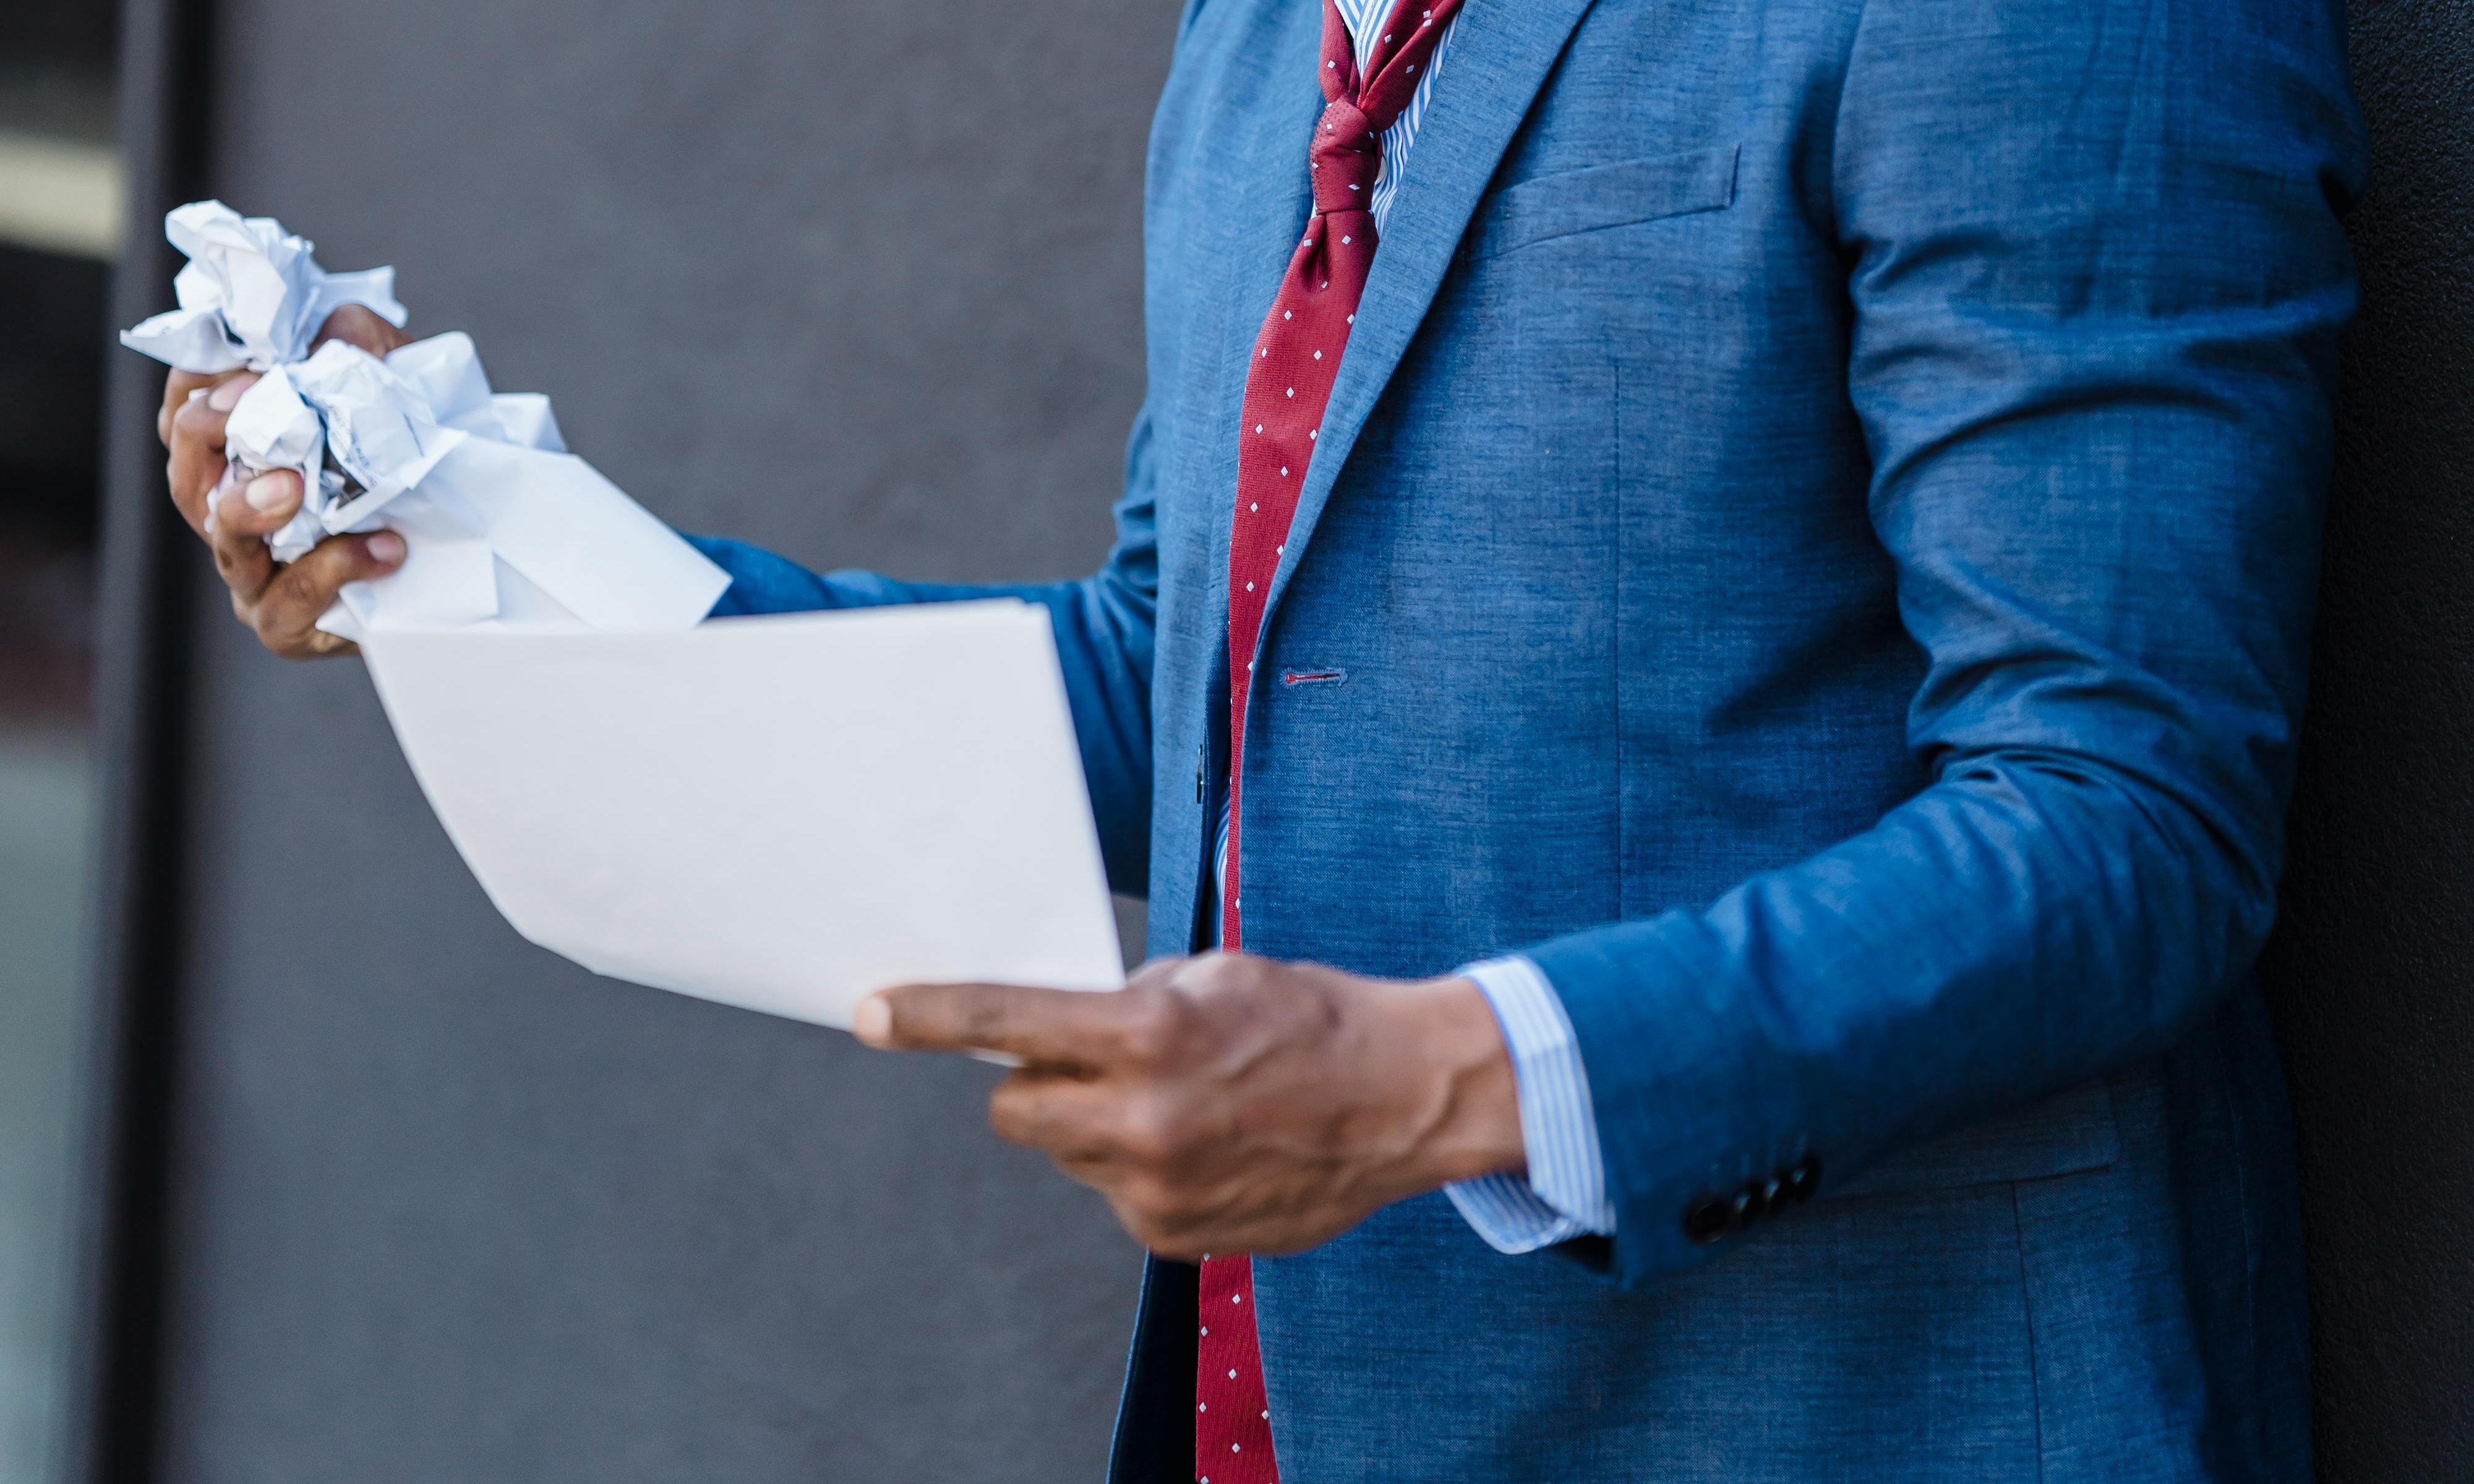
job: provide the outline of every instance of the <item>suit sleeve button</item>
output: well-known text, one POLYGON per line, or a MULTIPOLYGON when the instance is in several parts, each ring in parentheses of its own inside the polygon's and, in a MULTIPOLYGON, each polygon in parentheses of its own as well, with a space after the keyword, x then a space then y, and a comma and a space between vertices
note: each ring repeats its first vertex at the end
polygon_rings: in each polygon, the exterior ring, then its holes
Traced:
POLYGON ((1696 1245, 1708 1246, 1718 1242, 1734 1230, 1732 1221, 1733 1213, 1730 1202, 1718 1197, 1706 1197, 1693 1203, 1686 1211, 1683 1222, 1685 1235, 1696 1245))
POLYGON ((1807 1157, 1783 1174, 1783 1199, 1798 1203, 1809 1200, 1816 1191, 1821 1172, 1821 1165, 1817 1157, 1807 1157))

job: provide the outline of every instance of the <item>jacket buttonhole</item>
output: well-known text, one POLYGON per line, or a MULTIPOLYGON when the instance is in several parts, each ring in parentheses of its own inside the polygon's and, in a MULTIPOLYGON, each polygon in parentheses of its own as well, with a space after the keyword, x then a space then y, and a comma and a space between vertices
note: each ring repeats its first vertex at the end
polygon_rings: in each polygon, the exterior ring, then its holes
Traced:
POLYGON ((1282 682, 1288 685, 1339 683, 1346 679, 1346 671, 1338 669, 1302 670, 1284 671, 1281 676, 1282 682))

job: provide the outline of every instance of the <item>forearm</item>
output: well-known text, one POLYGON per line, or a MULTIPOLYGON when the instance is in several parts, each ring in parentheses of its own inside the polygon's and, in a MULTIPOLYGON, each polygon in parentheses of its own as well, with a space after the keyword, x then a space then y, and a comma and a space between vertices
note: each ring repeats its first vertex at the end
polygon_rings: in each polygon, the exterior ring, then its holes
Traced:
POLYGON ((731 575, 733 584, 712 610, 713 617, 747 616, 1009 597, 1054 605, 1062 591, 1079 586, 1074 583, 1021 585, 932 584, 909 582, 857 568, 819 573, 767 550, 734 539, 688 535, 684 538, 731 575))
POLYGON ((1626 1279, 1637 1280, 1705 1257, 1683 1221, 1695 1203, 1816 1158, 1833 1184, 1898 1147, 2085 1079, 2176 1040, 2256 953, 2272 907, 2269 861, 2224 851, 2221 835, 2170 799, 2063 759, 1980 759, 1888 816, 1874 830, 1788 869, 1749 880, 1710 907, 1580 933, 1530 950, 1556 987, 1585 1050, 1626 1279))

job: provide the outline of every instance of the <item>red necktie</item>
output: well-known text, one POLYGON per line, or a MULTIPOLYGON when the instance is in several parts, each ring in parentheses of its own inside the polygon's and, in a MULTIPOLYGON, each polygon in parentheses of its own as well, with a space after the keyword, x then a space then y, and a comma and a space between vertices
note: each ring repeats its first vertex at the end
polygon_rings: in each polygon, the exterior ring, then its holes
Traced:
MULTIPOLYGON (((1281 557, 1337 371, 1372 263, 1377 239, 1370 203, 1381 163, 1380 138, 1413 99, 1459 0, 1398 0, 1369 53, 1367 75, 1361 76, 1348 29, 1333 0, 1325 0, 1320 73, 1326 105, 1309 146, 1314 209, 1257 340, 1247 387, 1229 567, 1228 652, 1231 663, 1229 823, 1223 884, 1223 946, 1241 947, 1242 786, 1246 710, 1265 602, 1281 557)), ((1218 1484, 1278 1484, 1254 1313, 1250 1258, 1238 1255, 1205 1259, 1201 1266, 1196 1429, 1198 1479, 1218 1484)))

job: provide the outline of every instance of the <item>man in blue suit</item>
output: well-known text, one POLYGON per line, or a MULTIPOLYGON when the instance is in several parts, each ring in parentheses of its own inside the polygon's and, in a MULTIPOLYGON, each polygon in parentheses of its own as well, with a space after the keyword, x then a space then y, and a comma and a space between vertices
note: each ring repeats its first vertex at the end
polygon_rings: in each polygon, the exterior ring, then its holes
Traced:
MULTIPOLYGON (((2295 0, 1467 0, 1382 148, 1378 239, 1243 653, 1228 643, 1245 401, 1297 252, 1324 224, 1306 156, 1326 103, 1316 77, 1418 10, 1354 0, 1189 0, 1150 147, 1146 225, 1150 395, 1130 440, 1114 552, 1088 581, 1012 590, 1052 610, 1111 879, 1149 898, 1152 945, 1208 949, 1221 933, 1232 739, 1241 736, 1244 952, 1159 960, 1116 996, 998 986, 909 987, 870 1003, 861 1032, 878 1045, 1011 1049, 1030 1063, 995 1094, 997 1126, 1100 1188, 1152 1251, 1113 1463, 1119 1481, 1798 1480, 2295 1481, 2309 1477, 2306 1353, 2291 1150, 2279 1066, 2249 969, 2273 912, 2330 447, 2330 377, 2353 286, 2339 219, 2362 154, 2334 3, 2295 0), (1264 1387, 1254 1453, 1209 1410, 1222 1354, 1229 1384, 1264 1387), (1183 1260, 1254 1254, 1228 1304, 1183 1260)), ((253 542, 298 502, 288 483, 217 493, 225 391, 176 376, 165 404, 175 493, 195 523, 217 498, 219 558, 242 613, 279 653, 306 654, 334 587, 400 559, 390 536, 340 538, 280 573, 253 542)), ((737 579, 721 612, 845 607, 988 595, 802 568, 733 542, 705 543, 737 579)))

